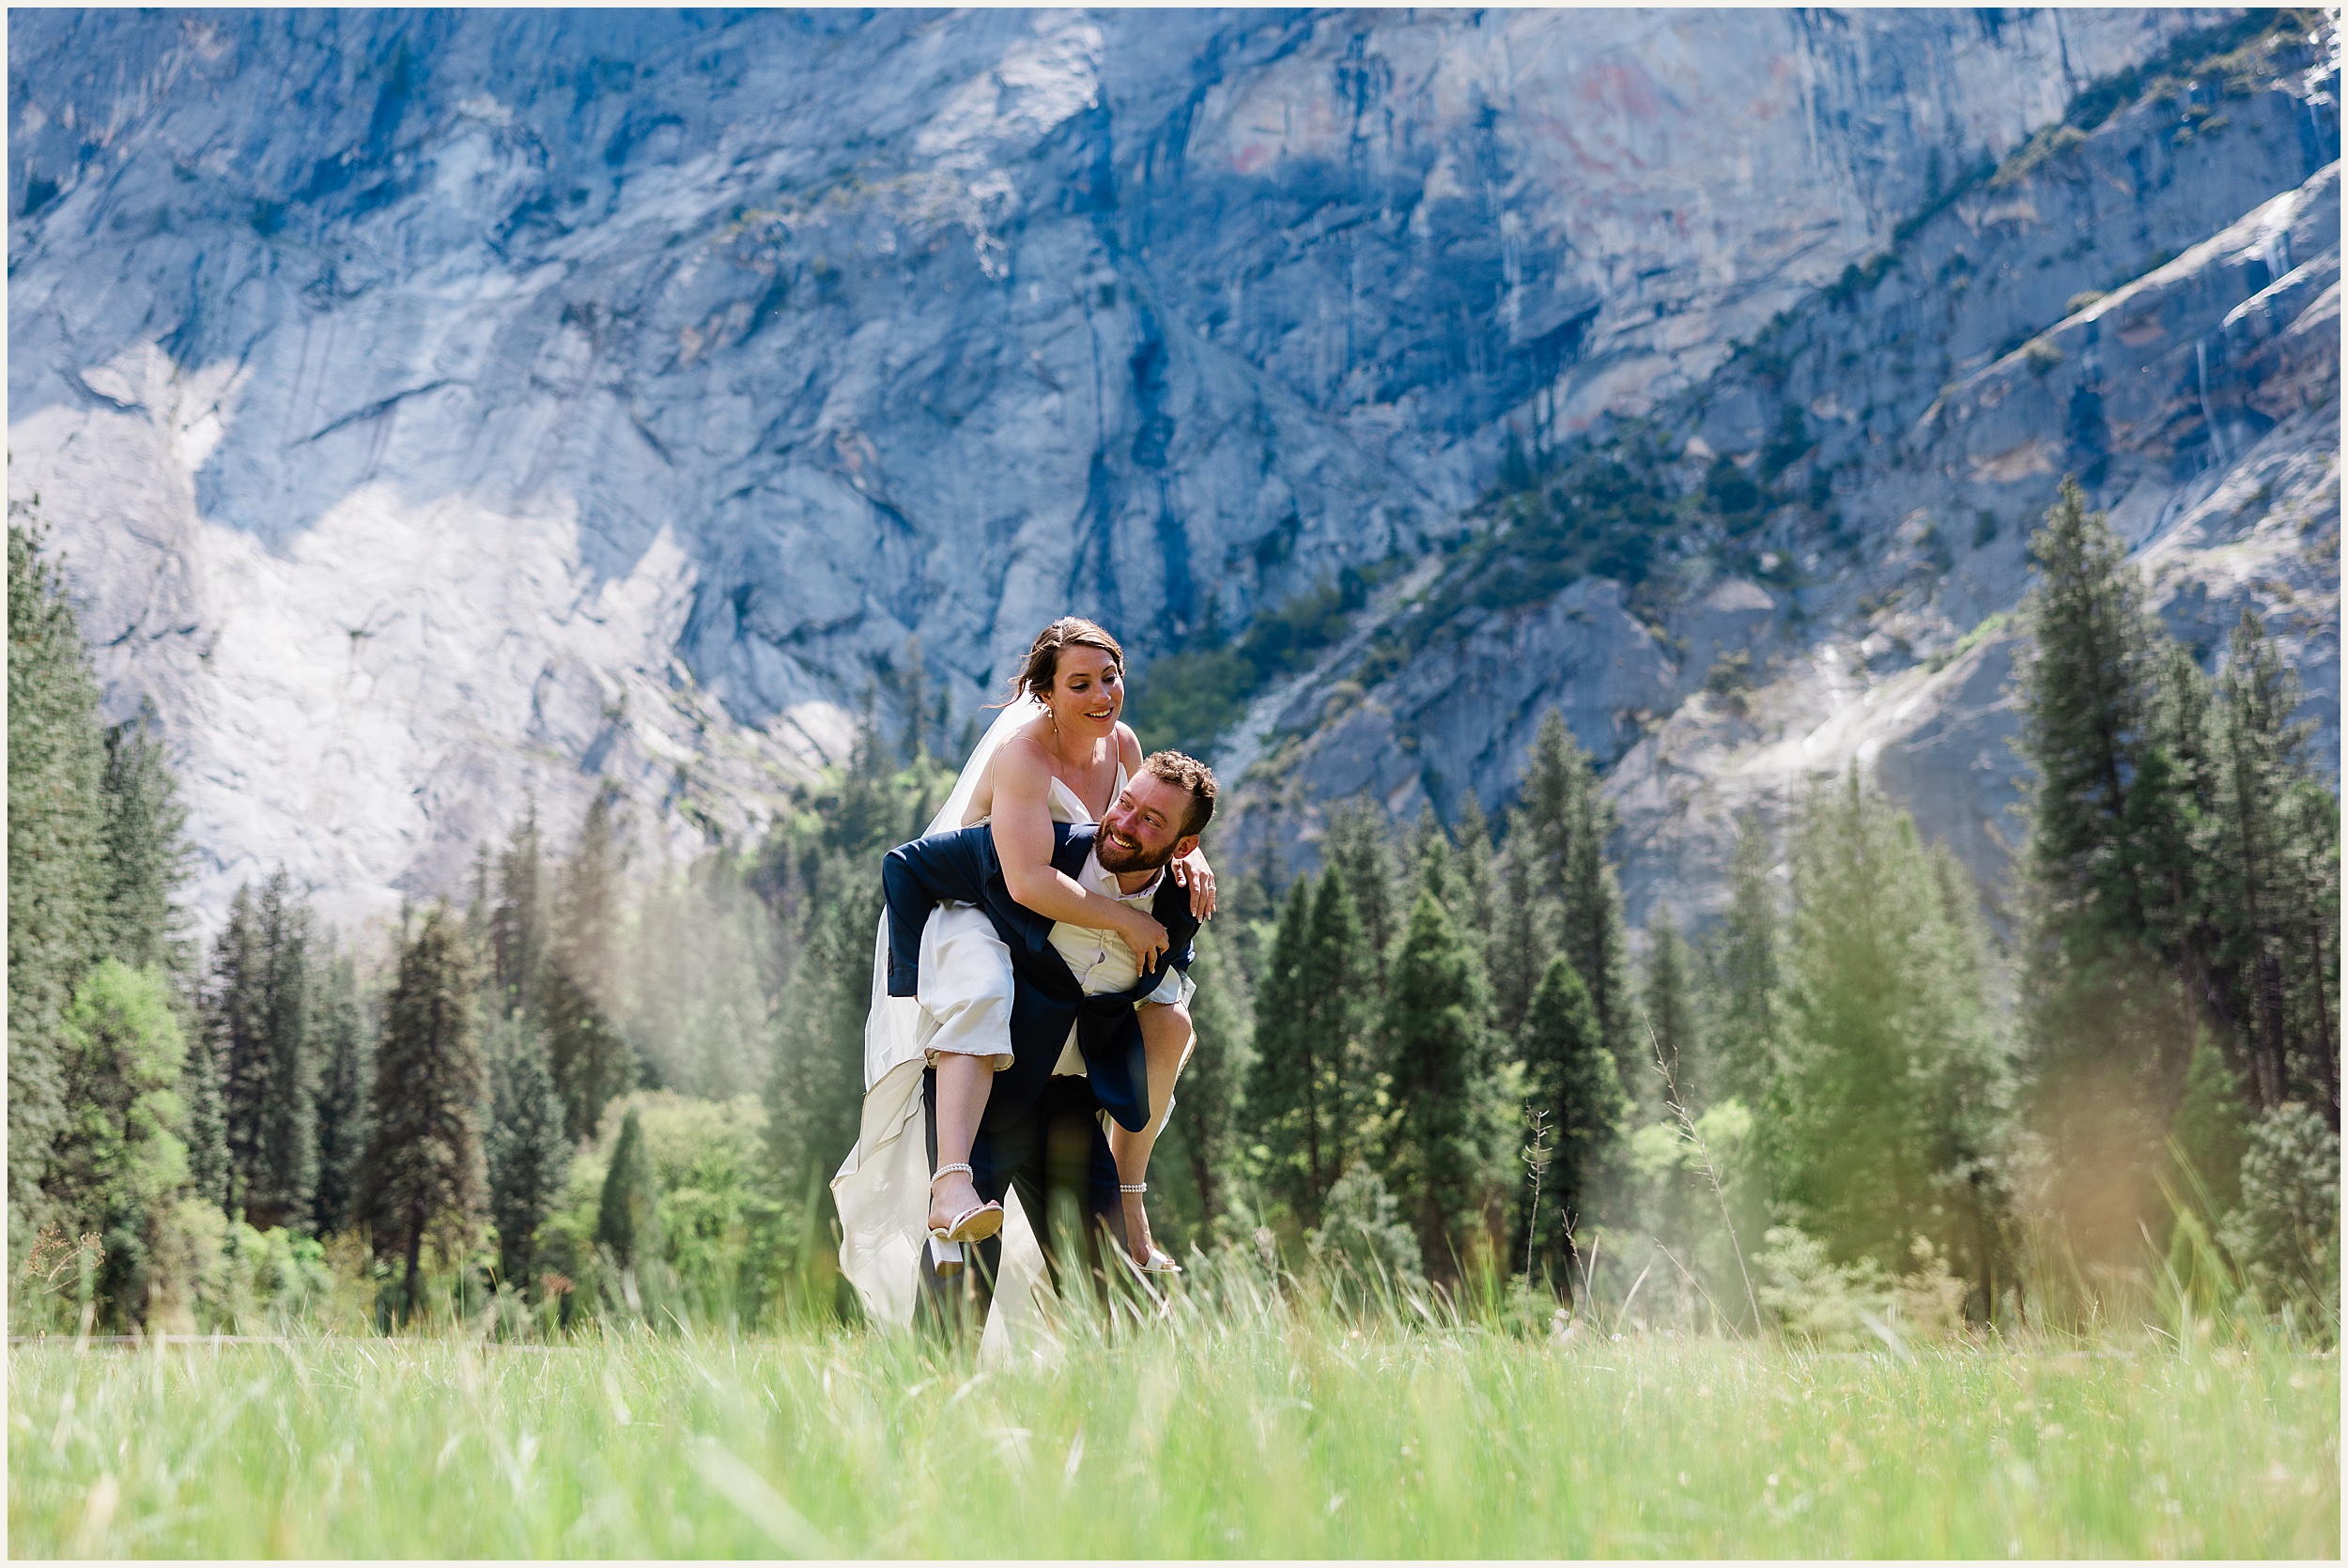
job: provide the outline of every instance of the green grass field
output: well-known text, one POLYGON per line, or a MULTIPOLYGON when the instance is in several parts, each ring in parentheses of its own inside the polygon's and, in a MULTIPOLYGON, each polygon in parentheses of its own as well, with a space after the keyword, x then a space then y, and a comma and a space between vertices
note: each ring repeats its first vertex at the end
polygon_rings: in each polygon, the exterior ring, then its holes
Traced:
POLYGON ((1822 1356, 1753 1344, 1651 1337, 1568 1342, 1259 1308, 1075 1334, 1054 1363, 980 1375, 968 1351, 845 1330, 777 1339, 628 1339, 533 1350, 417 1338, 128 1350, 21 1345, 9 1356, 8 1545, 12 1555, 371 1555, 1647 1556, 2338 1556, 2340 1545, 2339 1360, 2270 1345, 2182 1349, 2153 1336, 2089 1350, 2006 1345, 1822 1356))

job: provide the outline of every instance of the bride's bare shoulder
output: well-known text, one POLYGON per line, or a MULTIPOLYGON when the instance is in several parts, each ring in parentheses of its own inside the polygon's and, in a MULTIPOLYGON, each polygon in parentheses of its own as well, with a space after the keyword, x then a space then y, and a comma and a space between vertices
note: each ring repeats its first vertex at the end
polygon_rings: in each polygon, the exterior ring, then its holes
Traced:
POLYGON ((1041 738, 1047 726, 1046 719, 1039 718, 1018 729, 1003 742, 992 764, 998 769, 1006 766, 1014 772, 1050 771, 1050 758, 1041 738))
POLYGON ((1121 721, 1117 726, 1116 736, 1120 756, 1129 774, 1138 770, 1144 758, 1136 734, 1129 725, 1121 721))

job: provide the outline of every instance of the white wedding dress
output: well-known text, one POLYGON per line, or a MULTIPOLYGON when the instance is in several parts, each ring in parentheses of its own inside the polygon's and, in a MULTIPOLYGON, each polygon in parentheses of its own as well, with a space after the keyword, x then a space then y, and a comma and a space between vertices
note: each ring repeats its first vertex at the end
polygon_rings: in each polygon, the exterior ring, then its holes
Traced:
MULTIPOLYGON (((933 912, 922 934, 919 998, 891 997, 886 992, 888 921, 884 910, 877 931, 872 999, 865 1030, 864 1099, 858 1140, 830 1184, 842 1222, 841 1266, 874 1323, 909 1328, 917 1306, 919 1253, 927 1239, 930 1169, 923 1122, 922 1071, 935 1050, 992 1055, 1008 1047, 1012 993, 1009 952, 988 916, 972 905, 945 905, 933 912)), ((1043 1253, 1023 1206, 1007 1193, 999 1270, 981 1349, 981 1362, 990 1365, 1017 1346, 1041 1354, 1048 1344, 1036 1295, 1048 1282, 1043 1253)), ((978 782, 996 749, 1044 709, 1025 696, 1005 710, 974 750, 947 802, 924 831, 927 835, 966 826, 978 782)), ((1055 777, 1048 800, 1057 822, 1089 823, 1092 815, 1073 790, 1055 777)), ((1169 1002, 1187 995, 1187 976, 1168 975, 1169 1002)), ((1120 761, 1111 799, 1128 781, 1120 761)))

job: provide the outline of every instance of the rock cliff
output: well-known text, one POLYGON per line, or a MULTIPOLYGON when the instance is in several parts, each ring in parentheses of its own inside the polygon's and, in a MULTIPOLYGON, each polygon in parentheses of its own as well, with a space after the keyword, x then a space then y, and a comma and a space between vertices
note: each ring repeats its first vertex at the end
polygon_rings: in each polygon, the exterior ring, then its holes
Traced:
MULTIPOLYGON (((208 915, 245 878, 282 860, 346 919, 456 888, 471 850, 537 795, 558 830, 610 779, 656 858, 757 827, 779 791, 841 748, 868 692, 896 726, 924 692, 957 733, 1041 622, 1070 607, 1108 621, 1145 658, 1206 643, 1352 568, 1386 563, 1385 586, 1308 682, 1262 693, 1228 740, 1231 763, 1279 758, 1289 809, 1259 826, 1309 845, 1316 800, 1367 787, 1397 806, 1508 792, 1531 715, 1558 702, 1616 770, 1636 892, 1703 874, 1721 814, 1793 776, 1769 748, 1917 685, 1943 729, 1846 726, 1891 779, 1995 728, 1995 636, 1928 667, 2019 589, 2019 541, 2060 465, 2099 459, 2099 489, 2163 555, 2177 614, 2208 618, 2280 582, 2337 669, 2337 331, 2322 328, 2335 120, 2322 71, 2212 85, 2056 136, 2081 94, 2152 68, 2237 12, 29 12, 10 28, 10 484, 65 552, 115 712, 152 700, 184 764, 208 915), (1495 610, 1455 593, 1513 439, 1550 460, 1630 421, 1669 435, 1679 485, 1722 453, 1826 506, 1764 519, 1731 549, 1684 550, 1663 588, 1594 571, 1495 610), (1810 448, 1786 464, 1763 455, 1793 403, 1810 448), (2211 238, 2294 192, 2229 252, 2211 238), (1383 638, 1417 606, 1435 636, 1383 638), (1978 547, 1969 507, 2001 519, 1978 547)), ((1954 831, 2011 779, 1939 813, 1954 831)))

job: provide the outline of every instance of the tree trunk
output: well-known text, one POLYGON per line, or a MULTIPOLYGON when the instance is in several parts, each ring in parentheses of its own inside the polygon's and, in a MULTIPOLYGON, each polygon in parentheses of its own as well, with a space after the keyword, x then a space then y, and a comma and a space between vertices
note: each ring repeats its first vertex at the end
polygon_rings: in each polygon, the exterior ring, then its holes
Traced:
POLYGON ((406 1241, 405 1270, 400 1316, 401 1323, 404 1327, 411 1314, 420 1285, 420 1256, 425 1217, 421 1202, 411 1207, 410 1224, 406 1241))
POLYGON ((2320 926, 2310 935, 2310 953, 2317 1012, 2314 1050, 2321 1091, 2321 1105, 2329 1128, 2336 1137, 2340 1132, 2340 1080, 2327 992, 2329 981, 2320 926))
POLYGON ((2263 1111, 2271 1111, 2282 1102, 2285 1089, 2281 970, 2279 961, 2271 953, 2263 953, 2256 962, 2261 1047, 2258 1057, 2263 1111))

